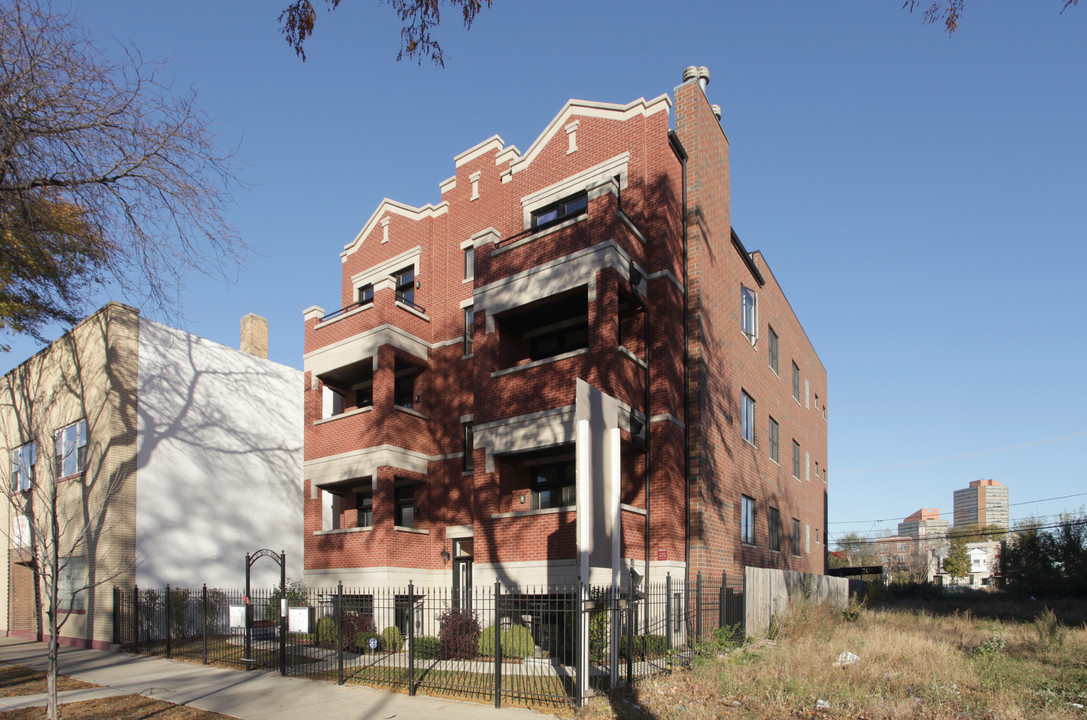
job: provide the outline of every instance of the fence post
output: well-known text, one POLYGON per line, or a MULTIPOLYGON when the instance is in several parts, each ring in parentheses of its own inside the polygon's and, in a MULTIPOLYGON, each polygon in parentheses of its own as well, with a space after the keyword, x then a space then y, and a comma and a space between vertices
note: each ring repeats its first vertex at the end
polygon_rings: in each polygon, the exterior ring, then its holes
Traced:
POLYGON ((495 620, 493 626, 495 633, 494 653, 495 661, 495 677, 494 704, 495 708, 501 708, 502 662, 501 631, 501 615, 500 608, 501 588, 500 581, 496 578, 494 589, 494 606, 495 620))
POLYGON ((202 637, 202 650, 203 664, 208 665, 208 590, 205 582, 202 591, 202 611, 203 621, 202 626, 203 630, 202 637))
POLYGON ((727 613, 726 604, 726 599, 727 575, 726 571, 722 571, 720 591, 719 592, 719 613, 718 626, 723 629, 727 627, 728 623, 727 621, 729 617, 727 613))
POLYGON ((343 621, 344 617, 343 604, 343 585, 342 580, 338 582, 337 590, 336 613, 337 637, 337 684, 342 686, 345 682, 344 675, 344 654, 343 621))
POLYGON ((133 649, 138 652, 139 642, 139 605, 138 586, 134 586, 133 591, 133 649))
POLYGON ((627 654, 627 681, 628 685, 633 685, 633 656, 634 654, 633 627, 636 614, 635 607, 635 595, 634 568, 631 564, 630 571, 630 590, 628 600, 626 644, 627 654))
POLYGON ((701 571, 698 571, 696 578, 696 612, 697 614, 695 626, 696 630, 696 640, 702 639, 703 631, 702 603, 703 589, 703 581, 701 571))
POLYGON ((165 588, 164 609, 165 644, 165 655, 168 660, 171 656, 171 629, 170 625, 171 613, 171 595, 170 586, 168 583, 165 588))
MULTIPOLYGON (((408 606, 407 610, 408 618, 408 639, 409 661, 409 696, 414 696, 416 692, 415 669, 415 655, 414 651, 415 639, 414 604, 414 588, 413 581, 409 580, 408 589, 408 606)), ((395 595, 394 597, 394 608, 395 606, 395 595)))
POLYGON ((113 645, 120 645, 119 623, 120 617, 119 589, 115 584, 113 587, 113 645))
POLYGON ((575 707, 580 707, 583 703, 588 670, 588 645, 587 628, 584 621, 585 609, 585 589, 581 576, 577 578, 576 592, 573 612, 575 625, 575 695, 574 699, 575 707))
MULTIPOLYGON (((666 646, 666 650, 670 651, 673 647, 673 608, 672 585, 672 579, 669 571, 666 575, 665 584, 665 622, 666 626, 665 630, 666 646)), ((670 666, 671 660, 671 653, 668 653, 670 666)))

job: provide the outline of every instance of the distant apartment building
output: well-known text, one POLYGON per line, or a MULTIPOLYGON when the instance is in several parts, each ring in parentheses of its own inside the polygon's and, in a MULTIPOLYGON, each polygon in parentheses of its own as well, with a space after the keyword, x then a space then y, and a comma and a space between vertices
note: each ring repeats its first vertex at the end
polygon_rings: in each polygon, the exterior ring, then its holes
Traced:
POLYGON ((474 583, 549 584, 605 581, 632 567, 654 581, 704 572, 738 586, 746 565, 824 573, 827 497, 827 373, 761 252, 748 252, 731 224, 729 142, 705 93, 709 71, 690 67, 676 93, 622 105, 570 100, 524 153, 495 136, 455 156, 455 175, 440 183, 441 202, 416 207, 385 199, 341 254, 341 290, 335 311, 305 310, 305 579, 310 585, 444 584, 464 598, 474 583), (578 563, 588 552, 590 572, 578 563))
POLYGON ((1009 488, 997 481, 990 479, 971 481, 968 488, 954 491, 954 526, 960 529, 974 524, 980 527, 993 526, 1008 529, 1010 521, 1009 508, 1009 488))
MULTIPOLYGON (((243 352, 140 317, 137 309, 112 301, 0 379, 0 467, 9 468, 6 506, 0 517, 7 535, 7 561, 0 564, 1 623, 7 635, 41 639, 49 634, 45 615, 51 518, 55 517, 61 562, 56 582, 60 612, 69 619, 60 632, 60 643, 105 649, 113 642, 113 587, 160 589, 169 584, 175 587, 241 587, 245 581, 245 553, 265 548, 287 552, 288 572, 298 578, 302 564, 302 392, 300 371, 267 360, 267 322, 252 314, 243 319, 243 352)), ((279 569, 269 562, 269 568, 254 567, 258 585, 278 581, 279 569)))
POLYGON ((941 520, 939 509, 922 508, 904 519, 898 526, 898 535, 911 537, 917 539, 937 538, 942 540, 947 534, 949 526, 948 520, 941 520))

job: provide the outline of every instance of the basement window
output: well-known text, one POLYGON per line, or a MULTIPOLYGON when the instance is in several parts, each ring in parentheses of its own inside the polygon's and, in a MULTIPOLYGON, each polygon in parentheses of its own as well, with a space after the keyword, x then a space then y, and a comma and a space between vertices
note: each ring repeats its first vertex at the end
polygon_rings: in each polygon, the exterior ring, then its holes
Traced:
POLYGON ((542 229, 567 219, 587 212, 587 194, 583 192, 561 200, 557 202, 546 206, 532 213, 531 222, 531 229, 536 230, 542 229))

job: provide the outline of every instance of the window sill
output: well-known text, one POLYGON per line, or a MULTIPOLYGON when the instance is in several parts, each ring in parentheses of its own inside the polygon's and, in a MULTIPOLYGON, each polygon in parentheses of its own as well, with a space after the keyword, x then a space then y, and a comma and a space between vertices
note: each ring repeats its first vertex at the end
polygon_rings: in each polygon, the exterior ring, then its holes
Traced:
POLYGON ((373 530, 372 526, 368 526, 366 527, 344 528, 328 530, 314 531, 312 535, 316 536, 342 534, 361 532, 367 532, 373 530))
POLYGON ((429 416, 413 409, 397 405, 394 405, 392 410, 397 411, 417 417, 425 420, 429 420, 429 416))
POLYGON ((430 531, 428 529, 410 528, 412 527, 394 525, 394 531, 401 532, 424 535, 429 535, 430 531))
POLYGON ((582 348, 580 349, 520 365, 499 370, 491 373, 492 378, 548 364, 580 355, 589 354, 589 348, 582 348))
POLYGON ((575 511, 575 505, 568 505, 559 507, 500 513, 493 513, 490 519, 504 519, 533 516, 571 512, 575 511))
POLYGON ((741 545, 751 548, 757 548, 757 545, 755 543, 747 541, 741 539, 741 545))
POLYGON ((621 511, 628 512, 644 516, 648 514, 646 509, 633 506, 626 504, 620 504, 621 511))
POLYGON ((647 363, 621 344, 618 348, 619 354, 623 355, 634 362, 642 368, 647 369, 647 363))
POLYGON ((317 425, 372 411, 374 406, 366 406, 368 407, 358 408, 325 418, 320 419, 313 422, 313 425, 317 425))
POLYGON ((395 304, 397 307, 410 313, 430 323, 430 318, 426 314, 407 304, 396 300, 395 304))

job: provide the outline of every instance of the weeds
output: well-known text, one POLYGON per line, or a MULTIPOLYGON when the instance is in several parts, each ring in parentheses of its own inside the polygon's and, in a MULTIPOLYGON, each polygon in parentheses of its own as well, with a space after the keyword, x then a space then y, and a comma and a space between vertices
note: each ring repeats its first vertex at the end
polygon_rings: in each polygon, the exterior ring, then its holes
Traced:
POLYGON ((1037 637, 1038 647, 1040 651, 1060 650, 1063 646, 1067 632, 1051 608, 1047 607, 1039 616, 1034 619, 1032 625, 1037 637))

